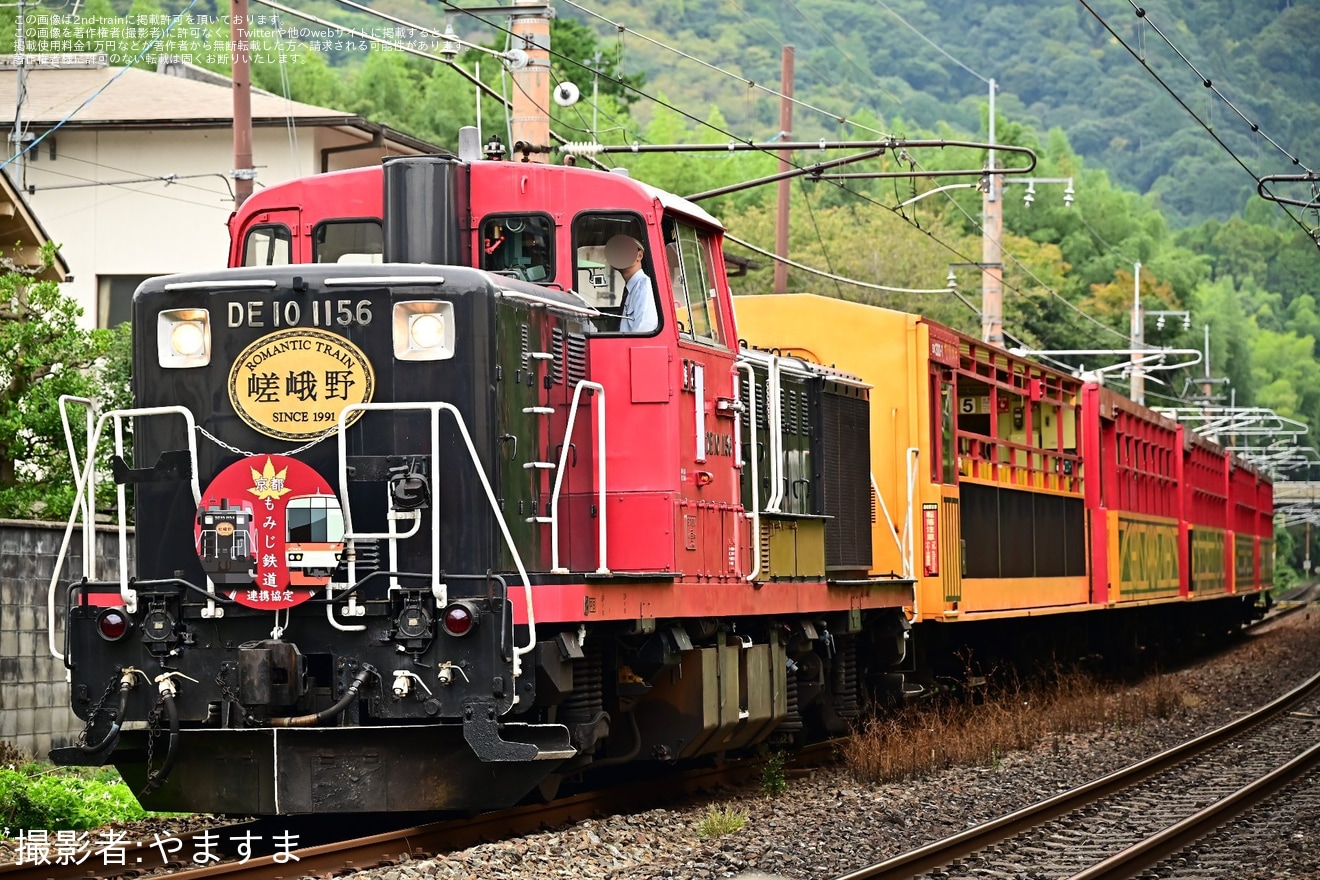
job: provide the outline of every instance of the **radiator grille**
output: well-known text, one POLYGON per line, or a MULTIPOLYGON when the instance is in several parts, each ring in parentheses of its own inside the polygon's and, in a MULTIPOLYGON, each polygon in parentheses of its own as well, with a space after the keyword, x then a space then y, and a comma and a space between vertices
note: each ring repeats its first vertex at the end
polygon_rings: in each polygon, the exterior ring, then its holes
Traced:
POLYGON ((568 381, 575 386, 577 382, 584 380, 587 374, 587 345, 585 336, 578 334, 569 334, 567 338, 566 351, 568 381))
POLYGON ((826 523, 826 563, 828 568, 869 569, 872 562, 872 504, 870 480, 869 403, 864 398, 825 393, 821 403, 822 425, 821 435, 825 513, 831 517, 826 523))
POLYGON ((550 372, 553 384, 562 384, 564 375, 564 339, 565 335, 562 329, 558 327, 552 328, 551 351, 553 356, 550 372))

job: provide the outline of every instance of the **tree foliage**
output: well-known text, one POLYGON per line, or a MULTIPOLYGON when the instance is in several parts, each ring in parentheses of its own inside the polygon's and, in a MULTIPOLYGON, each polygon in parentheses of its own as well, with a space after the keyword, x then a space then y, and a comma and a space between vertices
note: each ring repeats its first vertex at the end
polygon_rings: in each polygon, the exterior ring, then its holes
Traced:
MULTIPOLYGON (((60 396, 67 395, 91 399, 104 406, 122 405, 127 396, 128 327, 117 330, 84 330, 77 324, 82 309, 52 281, 39 281, 10 265, 0 279, 0 518, 65 518, 73 505, 75 477, 67 454, 59 406, 60 396)), ((80 453, 86 444, 84 419, 75 416, 70 422, 80 453)), ((48 245, 44 251, 48 262, 53 259, 54 249, 48 245)))

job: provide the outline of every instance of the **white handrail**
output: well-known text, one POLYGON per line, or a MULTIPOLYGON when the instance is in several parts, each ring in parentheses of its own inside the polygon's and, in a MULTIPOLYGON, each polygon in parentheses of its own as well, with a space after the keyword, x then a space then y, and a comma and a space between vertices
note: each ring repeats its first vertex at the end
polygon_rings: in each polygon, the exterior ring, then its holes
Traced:
MULTIPOLYGON (((130 592, 127 588, 128 578, 128 553, 126 505, 126 483, 116 481, 117 534, 119 559, 118 558, 121 589, 121 596, 130 612, 135 610, 134 603, 129 601, 130 592)), ((123 461, 124 451, 123 422, 117 416, 113 421, 115 455, 123 461)), ((94 467, 89 474, 89 487, 94 479, 94 467)), ((196 503, 200 505, 200 497, 196 503)))
MULTIPOLYGON (((444 411, 452 415, 467 449, 503 538, 517 569, 524 591, 529 641, 522 648, 514 644, 512 673, 515 683, 521 672, 522 658, 536 648, 536 635, 533 596, 528 574, 511 535, 470 434, 460 411, 450 403, 437 401, 412 403, 351 403, 340 411, 338 422, 339 446, 339 478, 345 526, 345 541, 359 537, 353 533, 347 489, 347 453, 344 434, 349 416, 356 412, 377 411, 425 411, 431 414, 431 457, 433 462, 439 461, 439 414, 444 411)), ((439 511, 434 509, 432 519, 432 590, 438 601, 445 587, 439 581, 439 511)), ((518 690, 514 688, 514 703, 518 703, 518 690)), ((432 468, 433 474, 438 473, 438 468, 432 468)))
POLYGON ((551 515, 552 572, 559 574, 568 573, 568 568, 561 568, 559 554, 559 500, 570 449, 580 398, 583 391, 589 389, 596 393, 596 409, 598 425, 596 458, 599 470, 598 503, 599 515, 599 553, 597 574, 610 574, 607 559, 606 457, 605 389, 601 384, 581 379, 575 387, 570 405, 564 440, 550 501, 551 515))
POLYGON ((779 512, 784 495, 782 449, 782 435, 783 399, 778 355, 769 355, 767 398, 766 404, 768 420, 771 478, 772 489, 766 505, 765 511, 769 513, 779 512))
MULTIPOLYGON (((85 467, 80 471, 76 471, 75 495, 48 589, 47 603, 48 621, 48 646, 53 657, 62 662, 67 658, 56 646, 55 629, 55 596, 59 580, 81 509, 85 507, 85 491, 93 484, 96 464, 96 450, 107 419, 113 419, 116 427, 118 454, 122 455, 122 419, 166 415, 181 415, 186 422, 191 471, 190 482, 195 505, 200 504, 201 496, 198 475, 195 420, 187 408, 180 406, 165 406, 108 411, 98 416, 88 440, 85 467)), ((125 495, 121 484, 119 492, 120 548, 120 598, 131 614, 136 608, 136 592, 129 587, 127 577, 125 505, 125 495)), ((95 541, 91 545, 94 554, 84 559, 84 566, 95 570, 95 541)), ((94 522, 84 522, 84 531, 92 530, 94 522)), ((213 588, 208 578, 208 590, 213 588)))
MULTIPOLYGON (((753 365, 749 362, 740 360, 736 364, 736 370, 741 371, 745 370, 748 376, 749 418, 749 444, 751 463, 751 487, 752 511, 748 515, 752 523, 752 533, 751 554, 754 559, 751 572, 745 578, 750 582, 759 576, 761 559, 760 546, 759 467, 758 469, 756 379, 753 365)), ((735 448, 741 456, 740 436, 735 438, 735 448)), ((741 412, 735 423, 735 431, 741 426, 741 412)), ((737 388, 741 383, 734 383, 737 388)))
POLYGON ((694 461, 704 463, 707 459, 704 366, 695 362, 691 367, 693 394, 695 403, 694 426, 695 442, 694 461))
POLYGON ((906 450, 907 470, 907 506, 904 536, 908 558, 908 567, 910 576, 915 577, 915 536, 913 532, 914 512, 914 499, 915 485, 920 449, 916 447, 910 447, 906 450))
POLYGON ((911 569, 905 548, 899 538, 898 531, 888 510, 882 494, 879 489, 873 473, 870 477, 872 491, 878 501, 886 522, 889 527, 889 534, 894 541, 899 552, 902 571, 905 578, 912 577, 911 569))
MULTIPOLYGON (((78 458, 67 410, 67 403, 78 403, 85 406, 86 428, 85 440, 90 443, 98 407, 95 401, 87 398, 70 395, 61 395, 58 401, 63 428, 72 471, 76 474, 82 471, 83 467, 78 458)), ((92 579, 96 579, 95 558, 95 533, 89 524, 93 522, 93 501, 95 494, 94 471, 83 500, 83 558, 85 562, 85 572, 92 579)))

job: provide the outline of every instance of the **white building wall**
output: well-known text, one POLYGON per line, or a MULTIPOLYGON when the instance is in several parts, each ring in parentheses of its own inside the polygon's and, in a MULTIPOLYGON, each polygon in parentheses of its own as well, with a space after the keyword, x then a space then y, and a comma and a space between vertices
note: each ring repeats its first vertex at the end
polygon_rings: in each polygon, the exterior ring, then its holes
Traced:
MULTIPOLYGON (((122 130, 64 128, 54 136, 56 156, 52 161, 47 144, 40 145, 41 156, 27 163, 26 184, 36 190, 27 198, 53 240, 60 245, 74 278, 64 289, 82 305, 86 327, 104 323, 98 304, 98 279, 104 276, 159 275, 224 267, 229 243, 226 223, 234 207, 227 177, 232 166, 232 132, 228 129, 182 129, 122 130), (115 183, 142 177, 167 176, 212 175, 166 182, 115 183)), ((321 128, 296 129, 296 144, 286 127, 257 127, 253 134, 258 188, 320 172, 321 148, 357 142, 344 131, 321 128)), ((383 150, 366 149, 331 156, 333 170, 379 163, 383 150)))

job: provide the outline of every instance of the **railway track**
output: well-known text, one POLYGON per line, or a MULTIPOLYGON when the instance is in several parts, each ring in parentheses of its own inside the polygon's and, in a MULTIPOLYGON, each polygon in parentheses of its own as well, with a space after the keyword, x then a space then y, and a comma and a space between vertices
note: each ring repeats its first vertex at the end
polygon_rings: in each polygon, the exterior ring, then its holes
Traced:
POLYGON ((1087 784, 922 847, 839 876, 836 880, 896 880, 916 877, 953 878, 990 876, 1095 880, 1118 880, 1135 876, 1214 831, 1237 816, 1320 767, 1320 673, 1262 708, 1208 733, 1087 784))
MULTIPOLYGON (((125 850, 124 864, 107 864, 93 857, 80 864, 53 864, 42 864, 0 865, 0 880, 125 880, 149 873, 166 873, 179 880, 195 880, 241 874, 244 880, 292 880, 297 877, 345 873, 366 868, 390 866, 404 859, 425 859, 437 854, 605 814, 628 812, 746 782, 758 775, 765 763, 763 759, 748 759, 684 772, 647 781, 644 790, 633 784, 573 795, 551 801, 468 817, 392 828, 365 837, 355 833, 336 840, 324 827, 310 837, 324 842, 276 853, 270 852, 242 859, 229 838, 249 834, 267 841, 292 827, 311 830, 316 822, 326 823, 329 817, 299 817, 295 823, 287 819, 262 820, 209 828, 171 838, 182 844, 167 860, 154 841, 141 841, 125 850), (207 833, 227 842, 216 850, 221 857, 219 862, 198 866, 191 860, 207 833)), ((806 747, 795 755, 787 767, 801 770, 834 760, 840 741, 832 740, 806 747)))

